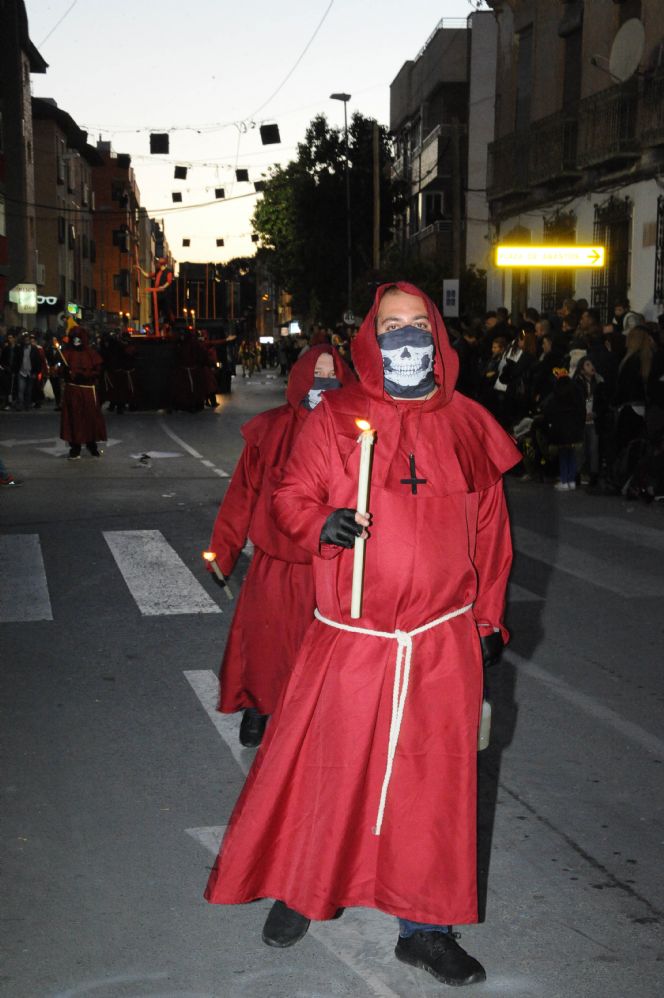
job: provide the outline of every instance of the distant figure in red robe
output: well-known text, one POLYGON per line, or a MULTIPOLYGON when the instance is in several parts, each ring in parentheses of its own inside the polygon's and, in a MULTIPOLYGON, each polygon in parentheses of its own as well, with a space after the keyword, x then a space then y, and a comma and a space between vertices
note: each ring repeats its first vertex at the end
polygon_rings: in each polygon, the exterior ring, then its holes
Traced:
POLYGON ((400 928, 395 956, 451 985, 471 984, 486 979, 482 965, 457 944, 451 925, 476 922, 476 782, 478 731, 482 707, 483 665, 496 659, 507 635, 502 619, 512 551, 501 475, 521 458, 516 446, 485 409, 454 390, 459 364, 436 306, 417 288, 401 281, 395 286, 382 285, 351 350, 360 382, 326 396, 303 428, 272 500, 278 528, 313 556, 317 607, 291 675, 235 809, 206 889, 207 901, 238 904, 262 897, 277 898, 263 929, 263 940, 270 946, 291 946, 306 933, 310 919, 332 919, 340 908, 374 907, 398 917, 400 928), (356 513, 359 456, 355 418, 366 419, 376 431, 368 517, 356 513), (353 547, 356 536, 368 530, 361 618, 350 618, 353 547))
POLYGON ((239 739, 246 747, 260 744, 267 718, 273 711, 294 663, 299 645, 313 617, 315 603, 311 552, 299 546, 277 529, 272 518, 271 497, 297 436, 323 394, 355 379, 353 375, 331 346, 310 349, 293 367, 286 391, 287 403, 256 416, 242 427, 245 446, 215 521, 210 546, 224 575, 230 575, 248 536, 254 544, 254 554, 238 600, 221 667, 219 711, 230 713, 244 709, 239 739))
POLYGON ((61 352, 64 363, 65 386, 62 401, 60 437, 69 443, 69 458, 74 461, 80 458, 83 443, 93 457, 101 457, 97 442, 107 440, 105 422, 101 410, 98 384, 103 364, 102 356, 89 345, 88 331, 78 325, 69 330, 69 342, 61 352))

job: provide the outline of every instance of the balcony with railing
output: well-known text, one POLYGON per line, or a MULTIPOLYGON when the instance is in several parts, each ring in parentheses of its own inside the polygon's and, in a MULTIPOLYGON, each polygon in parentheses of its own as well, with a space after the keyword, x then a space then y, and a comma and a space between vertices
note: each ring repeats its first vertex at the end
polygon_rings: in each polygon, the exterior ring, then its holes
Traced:
POLYGON ((561 111, 531 123, 529 134, 528 180, 531 185, 554 185, 580 175, 580 171, 577 165, 577 152, 578 124, 577 119, 566 111, 561 111))
POLYGON ((639 82, 637 77, 627 82, 615 85, 582 100, 579 105, 577 161, 580 167, 612 166, 617 167, 639 158, 641 154, 641 143, 638 133, 639 82))
POLYGON ((664 144, 664 69, 660 69, 655 75, 644 81, 642 98, 640 106, 639 121, 639 132, 641 139, 645 145, 650 147, 664 144))
POLYGON ((530 187, 528 161, 530 137, 528 132, 515 132, 497 139, 489 145, 488 158, 487 193, 490 199, 521 196, 527 193, 530 187))

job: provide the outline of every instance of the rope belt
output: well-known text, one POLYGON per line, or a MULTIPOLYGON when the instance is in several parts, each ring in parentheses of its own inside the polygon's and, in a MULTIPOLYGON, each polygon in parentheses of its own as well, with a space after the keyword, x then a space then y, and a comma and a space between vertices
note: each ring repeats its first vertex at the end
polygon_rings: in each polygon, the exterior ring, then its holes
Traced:
POLYGON ((397 650, 393 688, 392 707, 386 766, 380 797, 376 823, 372 831, 374 835, 380 835, 390 780, 404 712, 409 680, 414 637, 438 626, 469 611, 473 604, 469 604, 461 608, 450 612, 410 631, 396 630, 392 632, 378 631, 346 624, 324 617, 316 607, 313 615, 323 624, 343 631, 397 641, 397 650))

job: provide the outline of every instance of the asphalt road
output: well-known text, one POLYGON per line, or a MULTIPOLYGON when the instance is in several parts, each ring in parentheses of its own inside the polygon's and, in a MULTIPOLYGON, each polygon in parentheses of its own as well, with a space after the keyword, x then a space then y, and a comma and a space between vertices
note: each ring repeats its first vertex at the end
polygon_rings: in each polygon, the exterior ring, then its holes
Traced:
MULTIPOLYGON (((0 456, 25 485, 0 492, 0 639, 2 698, 2 942, 0 995, 15 998, 295 998, 427 996, 446 992, 432 977, 395 962, 395 921, 382 913, 357 910, 316 926, 295 949, 277 952, 262 945, 259 934, 270 901, 235 907, 209 906, 201 899, 207 873, 253 753, 237 746, 237 720, 214 713, 215 677, 233 607, 201 568, 201 553, 241 446, 240 425, 248 416, 282 401, 283 381, 263 375, 238 384, 216 413, 109 415, 109 443, 102 458, 67 462, 54 412, 0 413, 0 456)), ((491 747, 480 756, 482 924, 462 929, 461 943, 487 967, 488 981, 474 993, 515 998, 653 998, 664 993, 663 733, 664 509, 510 480, 508 488, 517 552, 508 612, 514 640, 492 680, 495 722, 491 747)), ((245 550, 231 583, 237 593, 252 552, 245 550)))

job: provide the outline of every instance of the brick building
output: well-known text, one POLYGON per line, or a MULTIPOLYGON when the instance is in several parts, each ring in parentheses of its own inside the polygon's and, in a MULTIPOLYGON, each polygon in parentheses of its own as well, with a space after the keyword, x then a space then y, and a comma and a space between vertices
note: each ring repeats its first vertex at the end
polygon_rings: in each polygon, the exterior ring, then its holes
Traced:
POLYGON ((138 213, 140 197, 129 155, 113 153, 109 142, 99 141, 96 148, 102 162, 93 170, 92 181, 95 198, 95 228, 96 258, 94 266, 94 283, 98 293, 98 307, 103 317, 113 322, 125 317, 137 325, 140 320, 140 276, 133 265, 137 261, 139 232, 139 217, 138 213))

